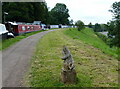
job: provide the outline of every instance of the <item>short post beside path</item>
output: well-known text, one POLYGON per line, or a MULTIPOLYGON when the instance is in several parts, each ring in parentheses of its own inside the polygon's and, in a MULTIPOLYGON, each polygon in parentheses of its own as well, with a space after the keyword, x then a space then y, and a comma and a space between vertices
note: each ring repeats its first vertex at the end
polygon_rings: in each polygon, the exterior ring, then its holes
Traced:
POLYGON ((64 60, 62 69, 61 74, 61 81, 65 84, 75 84, 76 82, 77 76, 76 78, 76 73, 74 63, 74 61, 71 54, 70 53, 70 52, 66 46, 64 46, 62 51, 63 57, 60 59, 64 60))

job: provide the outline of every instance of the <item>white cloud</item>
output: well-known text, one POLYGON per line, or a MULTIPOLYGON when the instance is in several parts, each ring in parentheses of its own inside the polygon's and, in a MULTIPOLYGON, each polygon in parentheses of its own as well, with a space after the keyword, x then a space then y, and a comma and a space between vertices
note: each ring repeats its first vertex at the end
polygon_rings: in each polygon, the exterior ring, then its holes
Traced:
POLYGON ((74 21, 81 20, 86 24, 89 24, 91 21, 93 24, 98 23, 105 23, 112 19, 112 17, 111 13, 107 10, 111 9, 111 5, 116 1, 120 1, 118 0, 46 0, 46 2, 48 6, 51 10, 56 4, 57 3, 62 3, 66 4, 68 9, 69 9, 70 19, 73 19, 74 21))

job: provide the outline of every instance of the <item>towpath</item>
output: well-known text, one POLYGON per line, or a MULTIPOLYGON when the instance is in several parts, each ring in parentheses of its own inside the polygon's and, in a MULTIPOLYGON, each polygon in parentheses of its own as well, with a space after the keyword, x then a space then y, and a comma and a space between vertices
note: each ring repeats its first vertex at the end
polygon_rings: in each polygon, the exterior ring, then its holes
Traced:
POLYGON ((46 31, 38 33, 34 35, 28 37, 24 39, 23 39, 2 52, 2 87, 20 87, 21 85, 21 81, 25 73, 28 69, 29 67, 29 63, 34 51, 36 43, 37 43, 39 39, 47 33, 55 30, 48 30, 50 31, 46 31))

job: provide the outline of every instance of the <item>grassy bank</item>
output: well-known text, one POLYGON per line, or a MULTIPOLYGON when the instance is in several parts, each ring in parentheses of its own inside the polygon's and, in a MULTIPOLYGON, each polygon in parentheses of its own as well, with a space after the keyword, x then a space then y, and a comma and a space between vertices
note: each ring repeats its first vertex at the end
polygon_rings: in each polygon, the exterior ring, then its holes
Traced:
POLYGON ((88 28, 85 29, 80 31, 77 31, 77 29, 73 29, 65 30, 64 33, 70 37, 74 39, 77 39, 82 41, 83 43, 91 45, 101 50, 102 52, 115 57, 117 58, 118 54, 117 56, 117 48, 113 47, 114 48, 111 48, 102 40, 98 37, 97 36, 92 29, 88 28))
POLYGON ((6 49, 6 48, 10 47, 10 46, 24 38, 29 37, 27 36, 33 35, 37 33, 41 32, 43 31, 36 31, 34 32, 26 33, 19 36, 17 36, 14 38, 7 39, 2 41, 0 41, 0 50, 6 49))
MULTIPOLYGON (((96 87, 104 87, 117 86, 118 78, 115 76, 118 76, 118 72, 116 70, 118 66, 118 61, 111 57, 103 53, 102 51, 95 47, 88 44, 86 44, 84 40, 76 40, 78 39, 77 32, 76 34, 74 30, 72 34, 69 30, 58 30, 49 33, 42 37, 42 38, 38 43, 36 47, 36 50, 32 59, 30 69, 27 75, 26 75, 24 84, 25 86, 38 87, 96 87), (61 59, 62 55, 61 50, 62 52, 63 45, 66 45, 70 51, 73 56, 75 63, 75 68, 77 73, 77 77, 78 79, 77 84, 71 85, 65 85, 59 81, 60 79, 60 74, 63 62, 61 59), (70 34, 73 36, 74 32, 75 33, 77 37, 72 38, 71 36, 67 36, 70 34), (69 34, 68 35, 64 35, 67 34, 69 34)), ((86 31, 82 33, 80 34, 83 35, 87 34, 86 31)), ((85 38, 86 42, 89 37, 85 36, 88 38, 85 38)), ((99 41, 100 39, 95 36, 99 41)), ((92 39, 92 34, 91 37, 92 39)), ((93 40, 94 41, 97 39, 93 40)))
POLYGON ((98 32, 95 32, 96 35, 101 39, 108 45, 110 44, 110 40, 107 36, 102 34, 98 32))

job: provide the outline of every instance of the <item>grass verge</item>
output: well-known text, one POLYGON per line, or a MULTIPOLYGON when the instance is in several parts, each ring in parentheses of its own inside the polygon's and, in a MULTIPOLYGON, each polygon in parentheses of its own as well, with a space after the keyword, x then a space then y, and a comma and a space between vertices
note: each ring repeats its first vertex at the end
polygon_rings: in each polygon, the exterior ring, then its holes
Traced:
POLYGON ((0 50, 3 50, 9 47, 15 43, 19 41, 24 38, 29 37, 27 36, 33 35, 37 33, 44 31, 42 29, 41 31, 37 31, 23 34, 19 36, 17 36, 14 38, 12 38, 0 41, 0 50))
MULTIPOLYGON (((42 37, 42 39, 40 39, 36 47, 36 51, 35 52, 31 62, 31 66, 29 71, 27 75, 26 74, 25 83, 24 81, 25 86, 36 87, 111 87, 118 86, 118 78, 115 76, 118 76, 118 72, 116 70, 118 67, 118 61, 111 57, 105 54, 100 50, 90 45, 84 43, 83 41, 74 39, 64 34, 64 32, 67 32, 68 33, 68 30, 57 30, 49 33, 42 37), (75 68, 77 73, 77 77, 78 79, 77 84, 69 85, 64 85, 64 84, 60 82, 60 74, 63 62, 61 59, 62 55, 61 50, 62 52, 63 45, 66 45, 70 51, 73 56, 73 58, 75 62, 75 68)), ((86 34, 85 32, 82 34, 86 34)), ((75 33, 78 34, 78 33, 79 32, 75 33)))
POLYGON ((118 57, 117 48, 115 47, 111 48, 102 40, 95 34, 93 30, 89 28, 85 28, 84 30, 78 31, 76 30, 78 29, 69 29, 64 31, 65 34, 74 39, 76 39, 80 40, 86 44, 92 45, 93 46, 101 50, 102 52, 115 57, 116 59, 118 57))

